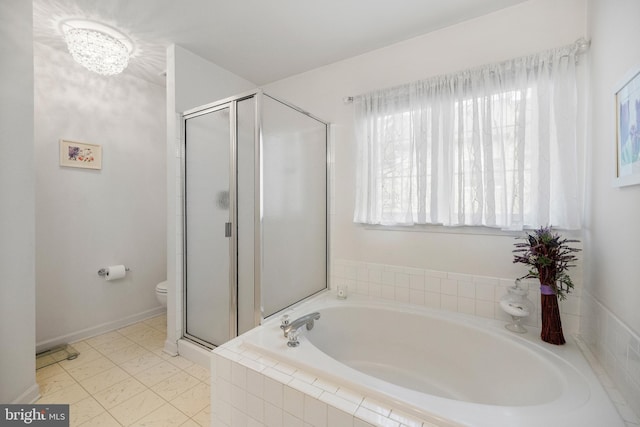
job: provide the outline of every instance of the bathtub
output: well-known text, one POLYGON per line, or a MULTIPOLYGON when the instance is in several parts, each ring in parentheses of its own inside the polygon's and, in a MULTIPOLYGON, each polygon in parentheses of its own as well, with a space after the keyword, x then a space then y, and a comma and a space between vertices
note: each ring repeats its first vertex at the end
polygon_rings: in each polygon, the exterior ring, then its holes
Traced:
POLYGON ((275 318, 234 340, 229 347, 242 353, 262 355, 311 376, 355 391, 383 408, 409 415, 425 425, 452 426, 523 426, 611 427, 624 425, 613 405, 573 339, 569 337, 565 346, 554 346, 539 341, 539 330, 532 329, 526 334, 515 334, 506 330, 503 322, 351 295, 347 300, 338 300, 332 293, 327 293, 285 312, 293 319, 310 312, 319 312, 321 316, 310 331, 302 330, 299 347, 289 348, 281 330, 279 318, 275 318))

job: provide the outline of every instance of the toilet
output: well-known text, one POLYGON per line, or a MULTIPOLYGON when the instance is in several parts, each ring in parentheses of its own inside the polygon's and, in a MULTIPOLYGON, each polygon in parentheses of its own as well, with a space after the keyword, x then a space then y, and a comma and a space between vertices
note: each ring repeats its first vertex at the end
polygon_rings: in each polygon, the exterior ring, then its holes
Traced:
POLYGON ((157 299, 163 307, 167 307, 167 281, 164 281, 157 284, 155 290, 157 299))

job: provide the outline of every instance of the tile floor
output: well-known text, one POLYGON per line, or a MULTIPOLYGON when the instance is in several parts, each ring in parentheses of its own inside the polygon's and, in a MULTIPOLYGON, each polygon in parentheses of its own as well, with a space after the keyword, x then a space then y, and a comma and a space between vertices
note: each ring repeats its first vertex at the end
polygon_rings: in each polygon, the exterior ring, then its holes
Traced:
POLYGON ((162 352, 166 335, 166 316, 162 315, 116 330, 71 345, 81 353, 76 360, 64 361, 36 370, 36 377, 42 397, 35 403, 70 404, 70 426, 159 426, 164 427, 177 426, 194 427, 210 425, 210 371, 181 357, 172 357, 162 352))

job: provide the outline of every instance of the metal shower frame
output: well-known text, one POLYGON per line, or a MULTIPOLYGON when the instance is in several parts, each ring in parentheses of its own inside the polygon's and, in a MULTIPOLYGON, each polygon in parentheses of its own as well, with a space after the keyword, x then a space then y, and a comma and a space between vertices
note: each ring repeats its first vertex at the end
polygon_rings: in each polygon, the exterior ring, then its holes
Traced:
MULTIPOLYGON (((262 89, 256 89, 182 112, 181 118, 181 167, 180 167, 182 199, 183 255, 182 310, 183 337, 204 347, 213 348, 213 344, 188 334, 186 329, 187 315, 186 305, 187 299, 187 273, 186 264, 187 260, 186 205, 186 120, 229 107, 230 114, 230 157, 229 198, 235 202, 230 204, 230 215, 231 229, 235 230, 238 223, 237 198, 237 102, 255 97, 254 126, 254 276, 254 297, 253 317, 255 327, 264 321, 261 308, 262 286, 261 280, 262 240, 262 229, 261 225, 263 192, 262 179, 262 161, 263 145, 262 116, 263 98, 267 97, 282 104, 319 122, 326 127, 325 146, 326 151, 325 168, 326 179, 325 186, 325 227, 326 233, 325 270, 325 288, 303 299, 304 300, 328 289, 330 277, 330 239, 329 226, 330 222, 331 156, 332 129, 330 123, 294 105, 265 93, 262 89)), ((234 232, 229 240, 230 267, 229 282, 230 297, 229 306, 229 337, 238 336, 238 275, 237 236, 234 232)))

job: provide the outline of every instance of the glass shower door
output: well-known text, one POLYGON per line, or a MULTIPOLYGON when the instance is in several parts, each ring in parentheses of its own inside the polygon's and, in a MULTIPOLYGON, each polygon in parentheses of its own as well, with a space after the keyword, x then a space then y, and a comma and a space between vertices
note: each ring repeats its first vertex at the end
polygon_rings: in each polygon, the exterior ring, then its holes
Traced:
POLYGON ((220 345, 235 336, 236 317, 234 304, 235 298, 234 291, 235 283, 232 252, 233 242, 231 238, 232 204, 234 194, 230 191, 233 185, 232 178, 232 146, 230 110, 228 106, 185 119, 184 187, 185 201, 185 255, 184 259, 185 277, 185 336, 208 347, 220 345))
POLYGON ((261 270, 262 315, 267 317, 299 301, 327 288, 327 124, 266 95, 263 99, 262 132, 262 189, 261 270))

